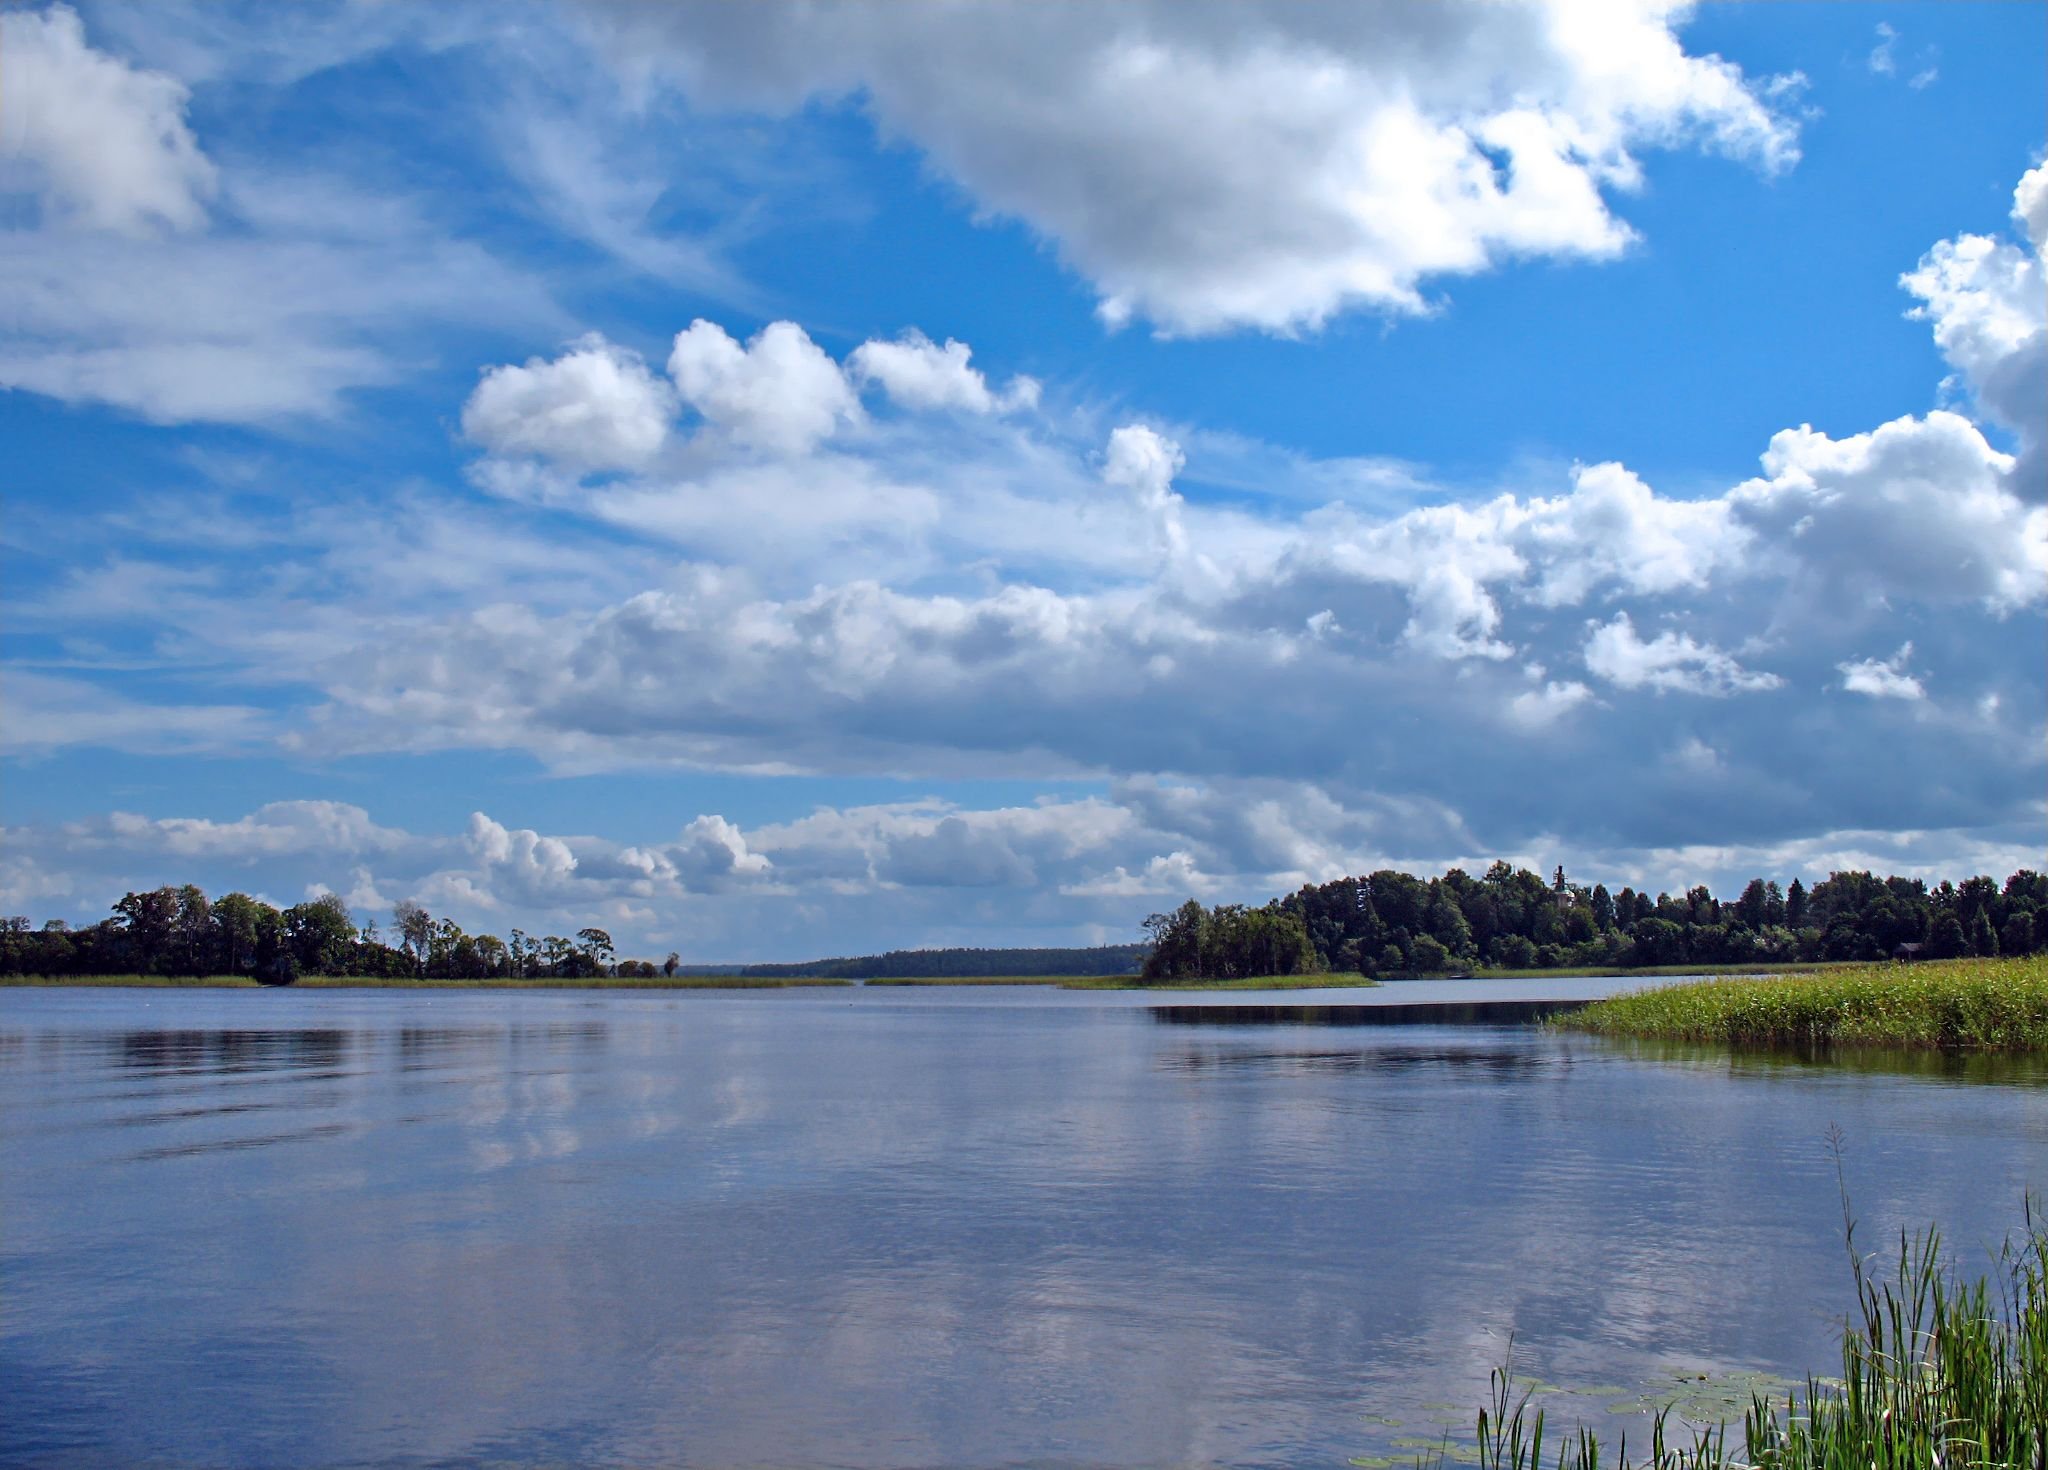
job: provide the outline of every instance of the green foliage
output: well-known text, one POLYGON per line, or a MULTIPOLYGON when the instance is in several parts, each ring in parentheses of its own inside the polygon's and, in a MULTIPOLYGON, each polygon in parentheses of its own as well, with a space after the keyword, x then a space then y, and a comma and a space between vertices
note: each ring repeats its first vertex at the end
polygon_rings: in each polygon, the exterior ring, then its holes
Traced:
POLYGON ((2048 877, 2023 869, 2000 887, 1984 876, 1930 888, 1921 880, 1839 871, 1809 891, 1797 878, 1784 890, 1774 880, 1752 879, 1733 901, 1723 901, 1701 884, 1675 896, 1576 884, 1559 868, 1548 881, 1530 870, 1495 861, 1478 880, 1456 868, 1429 882, 1390 869, 1303 887, 1277 902, 1300 917, 1322 970, 1392 974, 1424 969, 1636 968, 1800 963, 2031 953, 2048 943, 2038 912, 2048 905, 2048 877), (1418 965, 1414 945, 1425 936, 1444 949, 1444 960, 1425 949, 1426 965, 1418 965))
POLYGON ((1286 976, 1319 972, 1321 966, 1301 915, 1277 902, 1255 910, 1242 905, 1220 905, 1211 910, 1192 899, 1170 914, 1152 914, 1144 925, 1153 942, 1140 976, 1146 982, 1204 979, 1227 980, 1258 976, 1286 976))
POLYGON ((108 920, 79 931, 55 919, 36 932, 25 917, 0 920, 0 975, 238 980, 281 985, 315 977, 379 980, 493 981, 541 979, 652 978, 656 972, 651 962, 616 959, 611 938, 603 929, 584 928, 574 942, 554 936, 531 943, 516 929, 511 945, 492 935, 467 935, 451 920, 436 921, 419 904, 404 900, 394 908, 394 930, 404 947, 394 948, 376 941, 374 923, 358 928, 344 900, 325 893, 281 911, 246 894, 231 893, 212 903, 195 885, 124 894, 108 920))

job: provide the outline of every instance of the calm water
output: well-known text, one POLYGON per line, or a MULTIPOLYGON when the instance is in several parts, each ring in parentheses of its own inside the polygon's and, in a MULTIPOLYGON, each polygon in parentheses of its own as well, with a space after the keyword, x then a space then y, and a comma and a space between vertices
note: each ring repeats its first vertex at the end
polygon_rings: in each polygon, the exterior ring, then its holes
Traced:
MULTIPOLYGON (((1847 1280, 1827 1128, 1840 1125, 1865 1244, 1937 1219, 1974 1266, 2048 1178, 2048 1075, 1884 1072, 1661 1055, 1512 1026, 1225 1025, 1123 996, 1004 989, 747 993, 535 993, 0 991, 0 1463, 278 1465, 574 1462, 825 1465, 1338 1463, 1467 1421, 1512 1331, 1520 1369, 1585 1393, 1569 1401, 1592 1414, 1690 1374, 1826 1370, 1847 1280)), ((1530 993, 1440 984, 1309 997, 1353 1003, 1530 993)))

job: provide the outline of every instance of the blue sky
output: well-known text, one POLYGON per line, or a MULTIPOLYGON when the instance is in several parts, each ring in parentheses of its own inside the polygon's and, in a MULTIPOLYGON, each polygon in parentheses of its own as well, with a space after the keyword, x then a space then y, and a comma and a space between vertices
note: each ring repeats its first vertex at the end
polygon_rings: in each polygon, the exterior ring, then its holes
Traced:
POLYGON ((35 5, 0 11, 0 493, 5 495, 0 909, 88 921, 128 887, 187 879, 289 902, 326 887, 375 918, 409 896, 476 929, 610 927, 629 947, 702 959, 783 958, 908 944, 1114 942, 1181 897, 1250 899, 1347 872, 1511 860, 1652 887, 1868 867, 1941 876, 2042 865, 2048 513, 2043 473, 2046 14, 2039 5, 831 7, 653 7, 589 2, 528 7, 35 5))

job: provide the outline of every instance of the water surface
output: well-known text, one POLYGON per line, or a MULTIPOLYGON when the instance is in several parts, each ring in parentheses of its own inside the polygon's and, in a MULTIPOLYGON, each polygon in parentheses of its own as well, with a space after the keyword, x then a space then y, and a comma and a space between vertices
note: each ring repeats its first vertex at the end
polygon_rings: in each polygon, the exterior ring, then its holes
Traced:
POLYGON ((1233 1007, 1587 997, 1626 981, 1404 985, 1300 995, 1139 995, 980 987, 754 992, 0 991, 0 1463, 278 1465, 584 1462, 731 1465, 1342 1463, 1465 1422, 1513 1333, 1518 1367, 1570 1386, 1591 1414, 1688 1373, 1799 1375, 1827 1368, 1847 1280, 1828 1127, 1839 1125, 1866 1245, 1937 1219, 1974 1265, 2048 1179, 2048 1079, 2039 1067, 1823 1067, 1605 1042, 1518 1026, 1227 1024, 1233 1007))

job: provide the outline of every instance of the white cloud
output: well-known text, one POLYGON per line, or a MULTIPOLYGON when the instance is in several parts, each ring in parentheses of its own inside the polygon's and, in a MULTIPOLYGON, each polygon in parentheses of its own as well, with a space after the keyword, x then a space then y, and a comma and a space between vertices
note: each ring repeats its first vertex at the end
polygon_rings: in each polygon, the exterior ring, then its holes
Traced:
POLYGON ((247 704, 186 704, 138 701, 93 682, 10 667, 0 674, 0 696, 4 696, 5 720, 0 726, 0 749, 15 755, 42 753, 69 746, 88 745, 146 753, 247 748, 261 743, 273 733, 264 712, 247 704))
POLYGON ((1844 595, 1868 600, 1909 597, 1935 603, 1973 601, 2004 611, 2048 599, 2048 508, 2026 506, 2015 493, 2015 460, 1991 447, 1973 423, 1955 414, 1938 410, 1922 419, 1907 417, 1838 441, 1808 426, 1778 432, 1761 460, 1767 476, 1736 487, 1728 496, 1734 516, 1754 533, 1762 555, 1791 559, 1844 595))
POLYGON ((1879 39, 1867 58, 1868 69, 1876 75, 1892 76, 1897 70, 1894 53, 1899 33, 1889 23, 1879 22, 1875 32, 1879 39))
MULTIPOLYGON (((1108 782, 1113 798, 988 814, 917 802, 746 829, 706 816, 670 843, 560 837, 572 865, 493 837, 438 860, 439 893, 558 892, 588 907, 749 900, 770 889, 830 896, 934 893, 942 884, 1104 903, 1177 852, 1226 892, 1399 854, 1419 861, 1599 837, 1621 852, 1686 844, 1706 801, 1742 814, 1755 842, 1880 826, 1959 828, 2005 821, 2044 769, 2042 618, 2048 599, 2048 510, 2026 503, 2024 459, 2002 453, 1961 413, 1943 410, 1837 439, 1804 427, 1777 435, 1755 480, 1679 499, 1615 463, 1525 471, 1512 491, 1465 503, 1407 471, 1398 496, 1254 497, 1204 480, 1202 430, 1150 427, 1062 406, 1030 415, 857 411, 845 373, 793 323, 744 347, 708 322, 684 335, 705 427, 669 441, 644 468, 595 485, 528 462, 487 506, 421 491, 383 506, 224 508, 163 493, 121 521, 46 528, 101 557, 11 609, 33 636, 84 631, 206 665, 218 683, 278 707, 248 726, 310 758, 349 752, 511 750, 579 774, 684 767, 709 771, 1108 782), (1911 638, 1923 699, 1888 710, 1819 695, 1911 638), (1681 733, 1661 692, 1729 695, 1789 686, 1813 697, 1685 700, 1681 733), (1786 762, 1792 747, 1830 749, 1827 763, 1786 762), (1561 755, 1599 780, 1556 780, 1561 755)), ((44 746, 128 740, 146 720, 130 710, 50 730, 44 746)), ((230 749, 248 733, 205 716, 181 740, 230 749)), ((1306 464, 1297 486, 1341 480, 1306 464)))
POLYGON ((1542 606, 1578 605, 1599 587, 1618 587, 1634 593, 1659 594, 1701 588, 1715 575, 1742 566, 1754 538, 1731 514, 1727 501, 1719 499, 1690 501, 1659 497, 1641 479, 1617 463, 1574 467, 1572 494, 1516 506, 1511 502, 1501 506, 1501 532, 1538 570, 1530 596, 1542 606))
POLYGON ((1872 697, 1916 701, 1925 700, 1925 690, 1920 680, 1905 670, 1914 648, 1910 641, 1901 646, 1890 660, 1869 659, 1840 662, 1836 667, 1844 675, 1844 689, 1872 697))
POLYGON ((1128 491, 1152 528, 1157 549, 1169 559, 1179 557, 1187 547, 1187 535, 1183 522, 1184 501, 1172 488, 1173 479, 1186 464, 1180 445, 1144 425, 1127 425, 1112 431, 1105 454, 1102 475, 1105 484, 1128 491))
POLYGON ((1192 856, 1183 850, 1153 856, 1136 873, 1119 864, 1106 874, 1079 882, 1062 885, 1060 892, 1073 896, 1120 898, 1151 896, 1180 898, 1205 895, 1215 890, 1216 882, 1200 872, 1192 856))
POLYGON ((1668 629, 1647 642, 1639 637, 1627 612, 1622 612, 1609 623, 1595 627, 1585 643, 1583 654, 1587 669, 1623 689, 1643 688, 1717 696, 1778 688, 1784 681, 1775 674, 1746 670, 1735 658, 1716 648, 1697 642, 1689 636, 1668 629))
MULTIPOLYGON (((1825 828, 1749 842, 1585 843, 1537 829, 1519 841, 1490 844, 1417 804, 1342 803, 1314 785, 1263 783, 1168 788, 1129 783, 1110 795, 1013 807, 969 808, 938 800, 818 810, 804 819, 745 830, 715 814, 692 819, 677 843, 635 847, 508 826, 479 812, 461 834, 388 828, 344 803, 279 803, 230 821, 120 814, 0 831, 0 909, 96 921, 121 891, 194 881, 215 894, 238 888, 262 894, 341 892, 358 919, 388 927, 391 899, 412 896, 472 931, 572 932, 591 923, 611 929, 622 953, 658 956, 672 946, 699 960, 784 960, 925 944, 1135 941, 1144 912, 1191 897, 1258 902, 1302 884, 1392 867, 1429 875, 1455 865, 1476 873, 1496 857, 1543 871, 1558 861, 1583 880, 1675 890, 1702 881, 1729 897, 1752 875, 1813 880, 1845 867, 1939 878, 2038 867, 2039 799, 1996 824, 1912 829, 1825 828), (776 853, 775 869, 691 868, 707 837, 710 847, 776 853)), ((1666 760, 1674 790, 1694 793, 1728 775, 1723 756, 1694 737, 1666 760)))
POLYGON ((1582 681, 1549 681, 1540 689, 1531 689, 1515 695, 1509 703, 1510 718, 1517 724, 1530 729, 1547 728, 1592 698, 1591 690, 1582 681))
POLYGON ((2012 216, 2026 238, 2025 246, 1970 233, 1940 242, 1899 283, 1922 302, 1909 315, 1931 323, 1937 345, 1986 414, 2039 445, 2048 430, 2048 276, 2044 276, 2043 251, 2048 248, 2048 163, 2030 169, 2017 186, 2012 216))
POLYGON ((1604 259, 1633 238, 1603 196, 1639 184, 1638 150, 1697 143, 1777 169, 1797 158, 1795 124, 1726 60, 1687 54, 1673 29, 1682 12, 1664 3, 1386 6, 1206 5, 1161 2, 1108 7, 804 8, 589 6, 610 55, 629 78, 673 77, 695 106, 790 113, 814 98, 860 97, 885 134, 910 139, 987 212, 1024 220, 1095 286, 1107 322, 1143 317, 1174 333, 1312 328, 1348 308, 1424 311, 1423 283, 1529 254, 1604 259))
POLYGON ((506 365, 486 370, 462 411, 464 435, 497 455, 537 455, 583 469, 622 469, 644 464, 663 446, 676 408, 673 392, 634 354, 590 333, 553 361, 533 358, 523 367, 506 365))
POLYGON ((475 244, 452 238, 409 200, 322 179, 286 181, 229 177, 222 207, 240 226, 232 232, 191 232, 147 241, 106 232, 0 229, 0 278, 8 293, 9 312, 0 327, 0 384, 67 401, 109 404, 157 422, 259 423, 284 417, 334 414, 348 389, 397 382, 417 363, 423 333, 453 323, 494 330, 520 327, 558 335, 566 324, 541 288, 475 244))
MULTIPOLYGON (((76 14, 60 6, 36 12, 6 7, 0 21, 0 195, 35 192, 40 210, 10 210, 0 234, 0 287, 9 308, 0 322, 0 385, 75 403, 103 403, 157 422, 259 423, 285 417, 335 414, 348 390, 397 382, 433 359, 426 338, 447 324, 561 334, 567 325, 538 284, 462 234, 448 198, 374 176, 346 174, 310 153, 274 170, 259 149, 229 153, 219 169, 202 150, 186 118, 187 83, 115 58, 89 44, 76 14)), ((236 108, 260 114, 279 100, 257 86, 236 108)), ((242 22, 223 18, 206 39, 226 48, 242 22)), ((272 38, 278 49, 260 48, 267 64, 303 37, 272 38)), ((129 29, 159 41, 150 19, 129 16, 129 29)))
POLYGON ((772 322, 743 347, 715 323, 700 318, 676 337, 667 368, 685 402, 709 424, 744 445, 784 455, 803 455, 843 425, 861 421, 860 405, 838 365, 799 326, 789 321, 772 322))
POLYGON ((848 369, 857 380, 879 384, 893 401, 913 410, 955 410, 979 415, 1035 407, 1040 397, 1040 385, 1030 377, 1016 376, 1000 394, 990 390, 982 373, 971 366, 971 347, 949 337, 941 347, 913 328, 895 341, 867 340, 848 357, 848 369))
POLYGON ((720 815, 696 817, 683 829, 677 855, 677 869, 687 882, 701 888, 728 878, 755 879, 768 875, 774 866, 768 857, 750 851, 745 837, 739 828, 720 815))
POLYGON ((0 14, 0 186, 0 191, 33 186, 53 214, 89 228, 146 236, 163 229, 188 230, 202 226, 217 177, 186 122, 187 88, 170 75, 134 67, 87 44, 79 16, 67 6, 57 4, 43 11, 9 10, 0 14))

